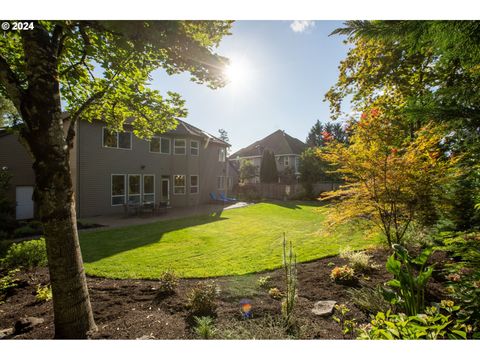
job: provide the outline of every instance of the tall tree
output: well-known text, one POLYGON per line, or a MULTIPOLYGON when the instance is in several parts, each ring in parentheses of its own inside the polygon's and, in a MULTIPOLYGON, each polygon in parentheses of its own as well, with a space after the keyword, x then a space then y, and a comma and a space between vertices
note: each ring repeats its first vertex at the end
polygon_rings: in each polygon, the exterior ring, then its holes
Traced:
POLYGON ((319 147, 323 146, 330 140, 335 140, 344 143, 348 142, 348 135, 341 123, 327 122, 323 125, 319 120, 313 125, 308 134, 306 140, 306 144, 310 147, 319 147))
POLYGON ((275 158, 274 153, 268 150, 264 150, 262 157, 262 160, 260 168, 260 183, 278 183, 278 172, 275 158))
POLYGON ((256 177, 258 171, 258 167, 254 165, 251 161, 247 160, 241 160, 240 169, 240 181, 243 183, 256 177))
POLYGON ((167 98, 147 86, 152 70, 162 67, 169 74, 189 71, 194 81, 216 88, 223 85, 225 81, 222 71, 228 60, 214 53, 222 37, 230 32, 231 22, 225 21, 34 21, 32 30, 6 32, 0 39, 0 92, 12 101, 23 122, 19 129, 19 135, 34 159, 33 167, 36 183, 34 197, 45 232, 55 319, 55 338, 84 338, 96 328, 91 309, 79 244, 76 223, 75 203, 70 172, 69 154, 74 142, 76 122, 80 119, 105 121, 112 130, 122 130, 126 118, 133 117, 134 134, 142 138, 176 127, 176 118, 187 116, 180 94, 169 92, 167 98), (63 110, 69 112, 68 129, 65 134, 63 110))
POLYGON ((18 113, 13 104, 9 99, 5 97, 0 93, 0 128, 2 127, 6 127, 11 126, 19 122, 19 118, 18 113))
POLYGON ((228 134, 226 130, 222 128, 218 130, 219 134, 219 138, 224 141, 228 143, 229 141, 229 139, 228 134))

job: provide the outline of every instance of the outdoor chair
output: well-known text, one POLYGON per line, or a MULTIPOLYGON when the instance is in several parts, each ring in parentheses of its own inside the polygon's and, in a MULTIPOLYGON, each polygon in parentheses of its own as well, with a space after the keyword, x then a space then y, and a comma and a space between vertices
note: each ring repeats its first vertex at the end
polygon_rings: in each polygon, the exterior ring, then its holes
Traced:
POLYGON ((227 202, 235 202, 238 200, 235 198, 227 197, 226 198, 225 193, 220 193, 220 199, 227 202))
POLYGON ((210 193, 211 202, 216 203, 220 203, 224 204, 225 203, 229 201, 227 200, 222 200, 224 199, 217 198, 216 194, 213 192, 210 193))

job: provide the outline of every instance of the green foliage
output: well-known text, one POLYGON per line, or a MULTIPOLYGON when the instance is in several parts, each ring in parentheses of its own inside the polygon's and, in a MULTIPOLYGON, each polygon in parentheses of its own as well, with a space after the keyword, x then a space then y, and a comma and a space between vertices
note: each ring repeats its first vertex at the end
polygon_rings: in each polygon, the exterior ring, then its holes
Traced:
POLYGON ((30 240, 12 244, 7 251, 5 257, 1 261, 2 266, 9 268, 23 267, 28 269, 40 266, 47 266, 47 258, 45 242, 43 238, 36 240, 30 240))
POLYGON ((8 127, 14 125, 19 122, 20 119, 17 111, 14 105, 11 101, 0 94, 0 128, 4 127, 8 127))
POLYGON ((372 262, 371 257, 366 251, 354 251, 349 247, 342 249, 339 255, 342 258, 347 260, 349 265, 355 272, 360 273, 367 273, 374 269, 378 267, 378 265, 372 262))
POLYGON ((331 140, 335 140, 339 142, 346 143, 348 142, 348 135, 344 128, 339 123, 327 122, 324 124, 318 120, 312 127, 309 132, 306 139, 306 144, 310 147, 314 148, 323 146, 331 140))
POLYGON ((344 339, 348 335, 353 337, 356 331, 357 323, 355 319, 350 318, 348 314, 351 310, 344 304, 337 305, 339 304, 335 305, 336 314, 331 318, 341 326, 344 339))
POLYGON ((324 160, 319 155, 321 150, 318 148, 308 148, 301 154, 299 167, 300 177, 300 182, 305 189, 307 198, 313 198, 316 194, 313 193, 313 184, 320 182, 336 182, 340 181, 340 178, 331 172, 335 169, 332 164, 324 160))
POLYGON ((378 312, 385 312, 391 309, 391 304, 385 300, 384 294, 384 290, 382 286, 378 285, 378 286, 374 288, 364 287, 356 289, 357 288, 351 288, 347 290, 348 295, 350 296, 350 300, 358 307, 362 310, 368 313, 375 314, 378 312))
POLYGON ((330 278, 334 281, 338 283, 343 283, 347 284, 356 282, 358 280, 356 277, 354 269, 348 266, 349 265, 345 265, 341 267, 336 267, 332 270, 330 274, 330 278))
POLYGON ((402 307, 407 315, 416 315, 420 313, 424 310, 424 293, 426 285, 432 274, 433 267, 426 267, 427 261, 433 250, 430 248, 424 249, 417 257, 412 258, 406 249, 400 245, 394 243, 393 248, 395 252, 388 259, 386 265, 387 271, 393 275, 394 279, 386 283, 394 289, 395 293, 388 297, 392 304, 402 307))
POLYGON ((20 270, 16 269, 13 269, 8 271, 5 275, 0 275, 0 304, 2 304, 5 298, 10 291, 14 288, 18 286, 18 280, 15 276, 15 274, 20 270))
POLYGON ((241 160, 240 169, 240 181, 243 183, 247 182, 257 176, 258 167, 254 165, 251 161, 247 160, 241 160))
POLYGON ((459 305, 460 309, 458 313, 458 317, 473 327, 474 337, 480 338, 480 234, 477 233, 463 234, 444 239, 445 245, 442 249, 448 251, 450 255, 459 260, 446 265, 448 284, 447 289, 451 298, 459 305))
POLYGON ((283 235, 283 266, 285 287, 286 291, 284 300, 282 302, 282 314, 286 327, 289 328, 292 326, 293 321, 292 317, 296 302, 297 302, 297 291, 298 285, 296 263, 296 256, 293 252, 293 246, 291 240, 288 247, 288 254, 287 251, 287 245, 285 233, 283 235))
POLYGON ((189 310, 192 314, 199 315, 211 315, 215 313, 217 306, 216 301, 220 293, 220 289, 218 285, 213 281, 207 281, 198 284, 192 289, 188 295, 187 300, 187 306, 189 310))
POLYGON ((159 281, 159 293, 163 295, 167 295, 174 294, 179 281, 178 277, 173 270, 165 270, 161 275, 159 281))
POLYGON ((258 288, 266 288, 269 284, 271 281, 271 276, 262 276, 258 278, 256 282, 258 288))
POLYGON ((442 301, 441 305, 429 307, 425 309, 425 314, 418 314, 410 316, 403 314, 392 314, 389 310, 385 313, 379 312, 371 322, 365 326, 359 329, 360 334, 358 339, 383 339, 387 340, 404 339, 416 340, 421 339, 466 339, 470 331, 469 327, 456 319, 455 315, 459 308, 450 301, 442 301))
POLYGON ((199 317, 195 316, 194 319, 196 323, 194 330, 197 336, 201 339, 206 339, 204 340, 213 339, 218 332, 219 331, 215 328, 214 323, 212 318, 207 316, 201 317, 199 317))
POLYGON ((52 290, 50 285, 47 285, 43 286, 39 284, 36 289, 36 293, 35 297, 37 301, 42 302, 50 301, 52 298, 52 290))
POLYGON ((275 156, 272 152, 268 150, 264 150, 261 163, 260 170, 260 179, 261 183, 278 183, 278 172, 276 163, 275 156))
POLYGON ((278 288, 274 287, 269 289, 268 293, 270 297, 276 300, 280 300, 283 296, 283 294, 278 288))

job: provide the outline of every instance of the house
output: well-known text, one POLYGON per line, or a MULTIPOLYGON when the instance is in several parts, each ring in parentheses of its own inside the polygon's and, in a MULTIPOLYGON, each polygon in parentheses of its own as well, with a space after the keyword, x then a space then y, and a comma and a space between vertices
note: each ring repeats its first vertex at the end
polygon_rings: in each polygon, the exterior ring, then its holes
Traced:
POLYGON ((261 164, 263 152, 268 150, 274 153, 278 172, 281 174, 288 168, 292 170, 296 178, 300 176, 299 169, 299 162, 301 153, 307 148, 307 145, 300 140, 289 135, 282 130, 278 130, 262 139, 257 141, 250 145, 237 151, 229 157, 229 161, 233 163, 235 168, 239 169, 242 161, 249 160, 257 167, 257 176, 248 182, 258 183, 260 182, 259 171, 261 164))
MULTIPOLYGON (((210 192, 223 192, 226 188, 226 178, 227 168, 226 155, 229 144, 186 122, 180 120, 176 129, 154 137, 148 141, 136 137, 131 126, 126 124, 123 132, 110 132, 102 121, 89 122, 81 121, 76 124, 76 135, 74 147, 71 151, 71 171, 75 194, 78 217, 87 217, 124 212, 124 203, 134 204, 166 202, 172 207, 195 206, 210 201, 210 192)), ((32 168, 32 160, 26 150, 20 143, 16 135, 0 129, 0 168, 6 168, 12 174, 10 196, 16 203, 16 219, 34 218, 35 208, 32 198, 34 183, 34 174, 32 168)))

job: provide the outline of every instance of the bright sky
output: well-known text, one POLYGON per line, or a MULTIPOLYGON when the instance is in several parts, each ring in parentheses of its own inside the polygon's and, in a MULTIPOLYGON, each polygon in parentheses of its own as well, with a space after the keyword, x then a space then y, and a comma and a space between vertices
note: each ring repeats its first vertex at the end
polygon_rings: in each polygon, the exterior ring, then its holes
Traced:
POLYGON ((204 85, 191 82, 188 74, 169 76, 161 69, 153 73, 152 87, 164 93, 169 90, 180 93, 186 101, 189 114, 185 121, 217 136, 219 127, 227 130, 233 152, 280 129, 303 141, 316 120, 325 121, 329 120, 329 108, 327 102, 323 102, 324 94, 336 82, 339 62, 346 56, 347 46, 342 42, 345 38, 338 36, 328 36, 334 29, 342 25, 342 21, 271 21, 236 21, 232 28, 232 35, 225 37, 221 42, 218 53, 229 58, 232 63, 231 75, 232 81, 224 88, 213 90, 204 85))

